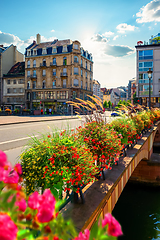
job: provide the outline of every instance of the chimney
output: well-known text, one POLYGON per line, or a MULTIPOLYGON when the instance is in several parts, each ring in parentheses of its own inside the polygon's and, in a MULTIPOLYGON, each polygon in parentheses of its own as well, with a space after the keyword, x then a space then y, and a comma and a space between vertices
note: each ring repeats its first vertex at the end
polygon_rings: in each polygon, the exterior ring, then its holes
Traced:
POLYGON ((37 44, 40 44, 41 40, 41 36, 38 32, 37 37, 37 44))

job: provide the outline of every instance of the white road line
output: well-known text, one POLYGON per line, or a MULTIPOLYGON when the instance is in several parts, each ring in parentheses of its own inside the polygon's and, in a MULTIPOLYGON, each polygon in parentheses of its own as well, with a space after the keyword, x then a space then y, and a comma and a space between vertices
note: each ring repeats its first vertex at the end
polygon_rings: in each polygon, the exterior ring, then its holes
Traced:
POLYGON ((10 143, 23 140, 28 139, 34 137, 38 137, 40 135, 34 135, 30 137, 28 137, 17 139, 11 140, 9 141, 1 142, 0 145, 3 144, 10 143))

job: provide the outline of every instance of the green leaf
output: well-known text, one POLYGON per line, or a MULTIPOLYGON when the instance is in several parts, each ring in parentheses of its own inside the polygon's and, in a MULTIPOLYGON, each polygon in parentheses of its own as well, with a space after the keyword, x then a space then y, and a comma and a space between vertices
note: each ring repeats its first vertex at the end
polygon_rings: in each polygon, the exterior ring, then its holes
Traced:
POLYGON ((89 240, 91 240, 95 238, 96 239, 98 231, 98 222, 96 222, 92 228, 90 233, 90 237, 89 240))
MULTIPOLYGON (((30 230, 26 229, 23 229, 19 230, 17 235, 18 239, 19 240, 25 239, 24 238, 32 236, 31 240, 32 238, 33 240, 33 237, 32 232, 30 230)), ((26 238, 28 239, 30 238, 26 238)))

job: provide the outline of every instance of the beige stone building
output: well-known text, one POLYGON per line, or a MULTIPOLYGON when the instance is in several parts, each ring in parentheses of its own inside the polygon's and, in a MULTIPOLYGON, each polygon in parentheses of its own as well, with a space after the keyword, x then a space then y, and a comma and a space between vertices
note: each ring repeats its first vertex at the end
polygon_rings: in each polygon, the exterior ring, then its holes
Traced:
POLYGON ((3 107, 3 82, 2 77, 3 79, 3 74, 7 74, 9 70, 10 70, 12 66, 18 62, 22 62, 24 59, 24 55, 17 50, 16 46, 14 46, 13 44, 8 47, 4 47, 3 45, 0 45, 0 107, 4 108, 3 107))
POLYGON ((80 98, 86 100, 88 95, 93 95, 93 62, 92 55, 83 49, 79 41, 65 40, 59 40, 57 39, 51 42, 45 42, 41 43, 39 34, 37 34, 37 40, 32 43, 31 45, 26 48, 25 57, 25 84, 26 108, 36 110, 41 108, 45 112, 66 113, 70 113, 71 109, 69 104, 65 103, 68 101, 76 98, 80 98))
POLYGON ((25 62, 18 62, 12 67, 8 73, 3 75, 3 100, 4 108, 10 108, 11 110, 18 109, 19 109, 20 112, 25 105, 25 93, 24 89, 25 73, 25 62))

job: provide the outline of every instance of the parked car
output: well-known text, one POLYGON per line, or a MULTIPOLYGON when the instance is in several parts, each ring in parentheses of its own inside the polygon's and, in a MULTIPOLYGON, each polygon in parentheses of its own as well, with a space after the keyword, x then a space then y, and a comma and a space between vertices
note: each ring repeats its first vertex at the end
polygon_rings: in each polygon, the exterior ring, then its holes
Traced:
POLYGON ((125 113, 125 111, 121 111, 119 112, 115 112, 111 113, 112 118, 113 117, 120 116, 125 113))

